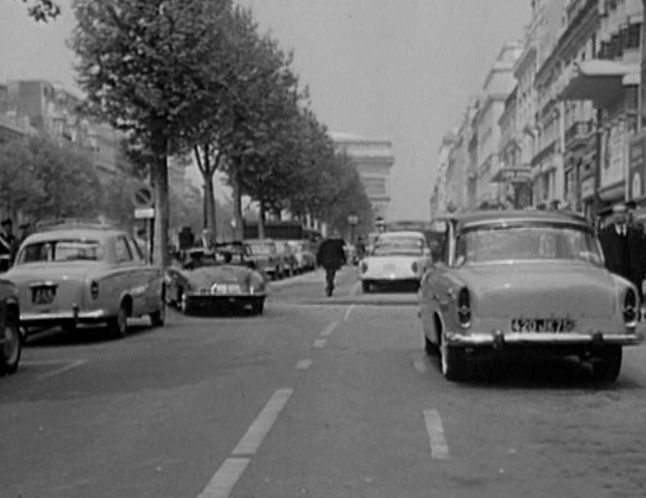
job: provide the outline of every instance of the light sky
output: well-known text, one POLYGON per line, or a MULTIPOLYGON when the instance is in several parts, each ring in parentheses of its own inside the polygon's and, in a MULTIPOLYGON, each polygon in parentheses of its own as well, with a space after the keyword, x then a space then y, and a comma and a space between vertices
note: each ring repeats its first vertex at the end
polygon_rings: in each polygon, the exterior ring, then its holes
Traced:
MULTIPOLYGON (((429 219, 429 203, 441 139, 448 130, 457 126, 470 97, 479 93, 489 70, 502 45, 507 41, 520 39, 530 16, 530 0, 238 0, 242 4, 251 7, 262 33, 270 31, 281 47, 294 52, 294 68, 302 84, 309 85, 313 111, 330 130, 392 140, 395 158, 390 178, 391 204, 386 215, 390 219, 429 219)), ((26 8, 21 0, 1 0, 0 21, 0 80, 38 78, 59 82, 72 90, 76 89, 72 53, 65 45, 75 24, 70 10, 71 0, 60 0, 63 16, 49 24, 36 23, 26 16, 26 8)))

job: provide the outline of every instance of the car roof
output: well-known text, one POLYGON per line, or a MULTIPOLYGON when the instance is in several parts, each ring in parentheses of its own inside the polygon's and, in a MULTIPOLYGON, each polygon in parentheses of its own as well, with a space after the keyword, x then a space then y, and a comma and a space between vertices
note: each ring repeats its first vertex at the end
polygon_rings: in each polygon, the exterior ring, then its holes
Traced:
POLYGON ((459 227, 464 227, 482 224, 531 221, 538 222, 563 224, 563 223, 592 228, 591 224, 582 216, 572 212, 549 210, 482 210, 457 213, 451 213, 435 217, 434 219, 448 219, 453 220, 457 223, 459 227))
POLYGON ((128 235, 121 230, 115 229, 102 229, 80 228, 62 228, 60 229, 54 229, 41 232, 37 232, 29 235, 26 241, 30 242, 39 242, 51 240, 55 240, 69 238, 101 241, 119 235, 128 235))

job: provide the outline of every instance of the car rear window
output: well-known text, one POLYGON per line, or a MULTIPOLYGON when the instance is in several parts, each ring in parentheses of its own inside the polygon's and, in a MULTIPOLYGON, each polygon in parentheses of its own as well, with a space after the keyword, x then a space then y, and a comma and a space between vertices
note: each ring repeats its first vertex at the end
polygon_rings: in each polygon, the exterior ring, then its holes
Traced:
POLYGON ((103 249, 100 243, 94 240, 66 239, 52 240, 32 243, 25 246, 18 257, 18 264, 24 263, 43 262, 82 261, 98 261, 103 259, 104 255, 103 249))
POLYGON ((381 238, 377 240, 374 251, 374 255, 378 256, 395 255, 420 255, 423 253, 424 241, 418 238, 408 237, 390 237, 386 238, 381 238))

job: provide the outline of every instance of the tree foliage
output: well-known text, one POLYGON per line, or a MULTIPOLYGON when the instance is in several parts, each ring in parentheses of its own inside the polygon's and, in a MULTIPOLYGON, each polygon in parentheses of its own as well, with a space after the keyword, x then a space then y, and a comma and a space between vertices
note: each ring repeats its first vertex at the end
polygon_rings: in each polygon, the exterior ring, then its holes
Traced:
POLYGON ((34 20, 42 22, 47 22, 48 20, 57 18, 60 14, 61 10, 57 2, 50 0, 22 0, 23 2, 28 4, 28 15, 32 17, 34 20))

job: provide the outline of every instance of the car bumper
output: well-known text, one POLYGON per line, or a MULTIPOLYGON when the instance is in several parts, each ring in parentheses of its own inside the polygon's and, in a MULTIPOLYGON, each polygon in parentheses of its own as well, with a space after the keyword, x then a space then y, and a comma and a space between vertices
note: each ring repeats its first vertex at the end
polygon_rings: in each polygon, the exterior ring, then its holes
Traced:
POLYGON ((20 314, 20 320, 23 325, 33 325, 65 322, 88 323, 94 323, 105 322, 109 317, 109 311, 102 309, 83 311, 75 310, 64 311, 51 313, 36 313, 24 312, 20 314))
POLYGON ((499 350, 507 346, 538 346, 589 346, 618 345, 623 346, 638 345, 644 341, 644 334, 639 331, 620 333, 605 333, 601 332, 587 333, 570 332, 566 333, 520 333, 516 332, 504 333, 500 331, 480 332, 466 334, 452 333, 447 333, 447 343, 452 346, 473 347, 492 347, 499 350))

